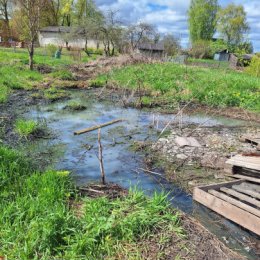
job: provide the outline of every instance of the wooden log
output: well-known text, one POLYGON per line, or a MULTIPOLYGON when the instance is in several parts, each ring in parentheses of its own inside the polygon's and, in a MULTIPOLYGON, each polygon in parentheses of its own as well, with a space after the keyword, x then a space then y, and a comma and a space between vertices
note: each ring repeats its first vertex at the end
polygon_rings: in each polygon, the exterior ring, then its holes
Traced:
POLYGON ((260 224, 259 226, 260 218, 227 202, 216 197, 201 189, 202 188, 207 188, 205 187, 198 187, 194 189, 193 194, 193 199, 198 202, 221 215, 232 221, 245 228, 253 232, 258 235, 260 235, 260 224))
POLYGON ((236 174, 232 175, 229 175, 229 176, 234 178, 246 180, 256 183, 260 183, 260 179, 259 178, 255 178, 247 176, 236 174))
POLYGON ((235 185, 231 187, 233 188, 231 189, 233 189, 239 192, 249 195, 254 198, 260 199, 260 194, 254 191, 253 191, 246 189, 239 187, 241 186, 235 185))
POLYGON ((209 190, 208 193, 217 197, 218 198, 223 200, 227 202, 244 210, 251 213, 260 218, 260 211, 248 205, 230 197, 226 195, 215 190, 209 190))
POLYGON ((256 206, 256 207, 260 208, 260 201, 257 200, 241 193, 234 190, 223 187, 219 189, 221 190, 220 191, 224 192, 243 201, 244 201, 256 206))
POLYGON ((115 120, 102 124, 94 126, 78 131, 74 132, 74 135, 79 135, 89 132, 105 127, 113 124, 118 123, 123 121, 123 119, 119 119, 115 120))

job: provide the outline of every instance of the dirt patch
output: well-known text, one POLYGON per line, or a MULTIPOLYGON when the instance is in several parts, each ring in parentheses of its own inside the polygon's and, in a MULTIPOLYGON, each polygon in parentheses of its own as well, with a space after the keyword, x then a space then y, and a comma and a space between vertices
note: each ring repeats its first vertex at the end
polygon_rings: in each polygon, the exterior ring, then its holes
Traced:
MULTIPOLYGON (((152 61, 140 55, 122 55, 118 57, 103 57, 97 60, 82 64, 76 65, 71 66, 70 68, 73 73, 79 82, 80 81, 84 81, 89 80, 102 73, 106 73, 110 71, 115 68, 118 68, 129 65, 141 63, 145 63, 152 62, 152 61)), ((87 83, 82 82, 83 85, 87 83)))
POLYGON ((142 259, 153 260, 161 259, 168 260, 174 259, 197 260, 229 260, 234 259, 232 260, 247 259, 242 256, 228 248, 212 234, 194 219, 186 216, 187 215, 181 215, 181 222, 183 230, 186 235, 187 236, 183 238, 178 236, 173 232, 165 230, 159 232, 153 237, 149 239, 143 241, 138 245, 141 249, 142 255, 142 259), (162 238, 169 238, 164 241, 162 238))

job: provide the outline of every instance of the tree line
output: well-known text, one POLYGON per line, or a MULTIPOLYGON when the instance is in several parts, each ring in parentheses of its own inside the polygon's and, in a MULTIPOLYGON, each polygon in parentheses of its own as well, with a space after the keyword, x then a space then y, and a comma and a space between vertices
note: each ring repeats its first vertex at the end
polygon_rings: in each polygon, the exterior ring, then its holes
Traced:
POLYGON ((188 13, 188 19, 190 35, 190 39, 192 44, 192 48, 197 49, 202 46, 205 53, 197 51, 202 55, 207 55, 210 48, 214 51, 223 49, 227 49, 232 52, 239 52, 252 53, 253 51, 252 43, 248 39, 248 35, 250 28, 247 19, 247 15, 244 9, 243 5, 236 5, 232 3, 225 7, 221 7, 218 2, 218 0, 192 0, 190 6, 188 13), (218 39, 213 41, 214 35, 218 35, 218 39))

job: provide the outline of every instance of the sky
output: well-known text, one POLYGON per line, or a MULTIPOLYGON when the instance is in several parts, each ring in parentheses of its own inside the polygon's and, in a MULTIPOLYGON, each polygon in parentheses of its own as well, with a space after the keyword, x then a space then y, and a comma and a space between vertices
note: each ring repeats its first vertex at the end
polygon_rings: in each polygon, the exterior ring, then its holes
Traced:
MULTIPOLYGON (((121 21, 127 24, 140 22, 138 21, 147 22, 156 25, 160 33, 171 33, 180 38, 182 43, 183 47, 187 48, 189 45, 189 34, 187 20, 187 12, 190 4, 190 0, 139 0, 95 0, 97 6, 103 11, 113 10, 117 11, 121 21)), ((219 4, 224 7, 230 3, 241 4, 243 5, 247 14, 247 19, 251 29, 250 31, 249 38, 253 43, 255 53, 256 51, 260 52, 260 0, 219 0, 219 4)))

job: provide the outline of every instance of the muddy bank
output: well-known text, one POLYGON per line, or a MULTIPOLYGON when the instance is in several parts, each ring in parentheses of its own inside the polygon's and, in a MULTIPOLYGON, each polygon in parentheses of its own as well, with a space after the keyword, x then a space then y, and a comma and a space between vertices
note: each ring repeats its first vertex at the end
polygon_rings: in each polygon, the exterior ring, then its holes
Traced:
POLYGON ((242 153, 251 153, 255 152, 255 148, 253 144, 240 142, 240 137, 245 134, 254 134, 260 131, 258 127, 244 127, 240 126, 234 127, 219 126, 211 127, 196 126, 194 125, 186 126, 181 129, 177 125, 171 126, 167 136, 159 138, 156 142, 151 145, 150 149, 158 155, 150 158, 154 165, 158 164, 161 159, 165 168, 167 178, 172 181, 176 182, 190 192, 192 192, 192 188, 197 185, 206 184, 228 180, 230 179, 223 174, 224 170, 224 166, 227 159, 234 155, 242 153))

